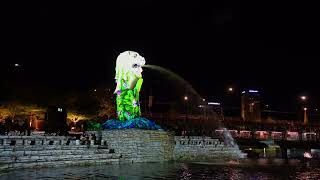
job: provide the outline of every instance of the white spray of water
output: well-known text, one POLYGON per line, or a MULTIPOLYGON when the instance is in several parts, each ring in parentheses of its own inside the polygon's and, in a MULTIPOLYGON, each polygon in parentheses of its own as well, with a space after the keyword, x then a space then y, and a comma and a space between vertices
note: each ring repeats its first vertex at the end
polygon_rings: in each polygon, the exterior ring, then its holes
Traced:
MULTIPOLYGON (((162 67, 154 65, 146 65, 142 66, 151 69, 156 70, 162 73, 167 75, 169 79, 172 78, 177 80, 181 83, 182 83, 185 88, 186 86, 186 89, 190 90, 191 93, 197 97, 198 97, 199 101, 201 98, 201 100, 203 99, 191 85, 185 80, 182 77, 171 71, 162 67)), ((243 156, 243 155, 239 149, 239 148, 229 131, 224 126, 223 131, 224 143, 228 146, 239 150, 236 152, 238 153, 238 157, 242 158, 243 156)))

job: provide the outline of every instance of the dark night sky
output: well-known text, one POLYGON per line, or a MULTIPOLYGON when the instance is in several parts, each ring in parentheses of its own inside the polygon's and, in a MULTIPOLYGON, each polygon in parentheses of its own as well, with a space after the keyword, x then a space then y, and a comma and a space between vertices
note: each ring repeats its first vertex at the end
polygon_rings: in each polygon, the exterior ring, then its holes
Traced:
MULTIPOLYGON (((220 96, 225 93, 226 87, 231 84, 239 91, 245 88, 254 88, 260 90, 264 102, 276 108, 289 109, 298 101, 297 96, 303 93, 308 95, 312 104, 319 105, 318 67, 315 62, 319 59, 319 11, 314 4, 272 3, 240 2, 222 1, 218 3, 172 3, 147 1, 136 4, 131 3, 115 4, 79 4, 47 5, 39 6, 28 4, 3 5, 1 12, 1 73, 3 77, 10 76, 12 63, 20 63, 22 71, 19 77, 31 88, 45 86, 55 89, 80 89, 93 88, 99 84, 103 84, 113 86, 115 60, 118 54, 125 50, 135 50, 146 58, 147 63, 161 66, 170 69, 183 77, 188 81, 205 97, 220 96)), ((3 83, 5 78, 1 78, 3 83)))

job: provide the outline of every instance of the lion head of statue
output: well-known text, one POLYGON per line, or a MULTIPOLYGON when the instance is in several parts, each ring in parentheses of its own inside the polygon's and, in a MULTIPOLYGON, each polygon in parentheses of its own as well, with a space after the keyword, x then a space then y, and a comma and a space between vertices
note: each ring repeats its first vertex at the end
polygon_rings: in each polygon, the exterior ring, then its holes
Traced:
POLYGON ((136 52, 132 51, 126 51, 119 54, 116 61, 116 74, 115 78, 117 85, 116 89, 115 90, 115 94, 119 89, 120 91, 121 84, 121 80, 122 80, 129 83, 134 81, 134 79, 137 79, 142 77, 142 66, 145 65, 145 58, 140 55, 136 52))

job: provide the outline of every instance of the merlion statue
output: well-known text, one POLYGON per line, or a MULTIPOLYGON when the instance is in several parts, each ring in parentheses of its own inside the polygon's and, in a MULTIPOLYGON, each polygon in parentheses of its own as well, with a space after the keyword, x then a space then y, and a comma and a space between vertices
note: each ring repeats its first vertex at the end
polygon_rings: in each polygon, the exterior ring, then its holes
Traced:
POLYGON ((142 73, 142 68, 145 64, 145 59, 140 55, 136 52, 130 51, 125 51, 118 56, 116 62, 116 74, 115 76, 116 86, 114 94, 116 94, 116 98, 117 114, 118 118, 106 120, 102 125, 102 129, 126 129, 133 128, 155 130, 161 130, 161 127, 153 121, 143 117, 141 117, 141 113, 139 101, 139 93, 143 82, 142 73))
POLYGON ((116 95, 117 114, 120 121, 124 121, 129 120, 140 117, 141 113, 139 101, 139 93, 143 82, 142 75, 142 66, 145 65, 145 59, 136 52, 132 51, 125 51, 118 56, 116 62, 116 73, 115 77, 116 83, 116 87, 114 92, 116 95))

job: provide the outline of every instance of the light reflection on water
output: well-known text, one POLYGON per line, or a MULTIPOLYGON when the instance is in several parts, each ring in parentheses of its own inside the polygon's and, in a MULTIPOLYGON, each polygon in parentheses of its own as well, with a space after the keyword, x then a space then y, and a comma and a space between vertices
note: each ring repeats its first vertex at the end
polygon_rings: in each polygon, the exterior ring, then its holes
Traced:
POLYGON ((80 179, 139 179, 229 179, 233 180, 252 179, 320 179, 320 161, 308 162, 300 162, 299 160, 263 159, 254 160, 246 159, 238 163, 223 163, 225 164, 209 162, 190 162, 186 163, 182 162, 170 163, 138 163, 132 164, 110 165, 90 166, 55 168, 38 168, 18 170, 0 173, 0 179, 45 179, 49 180, 54 179, 71 179, 75 180, 80 179))

